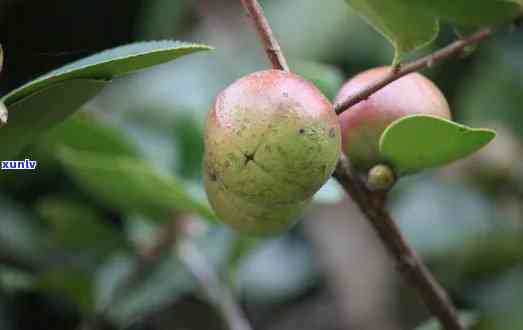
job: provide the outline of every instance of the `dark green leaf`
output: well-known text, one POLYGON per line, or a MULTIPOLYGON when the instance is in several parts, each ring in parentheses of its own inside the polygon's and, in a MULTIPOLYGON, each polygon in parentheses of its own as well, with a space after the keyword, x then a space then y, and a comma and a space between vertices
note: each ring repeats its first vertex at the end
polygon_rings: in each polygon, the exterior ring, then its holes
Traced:
POLYGON ((17 155, 24 146, 33 141, 35 137, 62 120, 75 111, 84 103, 98 93, 111 78, 136 70, 145 68, 172 60, 176 58, 193 52, 210 49, 209 46, 171 41, 159 41, 132 44, 108 50, 72 63, 38 78, 7 94, 0 100, 7 106, 9 118, 9 124, 0 131, 0 140, 5 141, 0 148, 0 159, 9 159, 17 155))
POLYGON ((31 94, 56 82, 61 81, 75 79, 84 79, 109 80, 116 76, 170 61, 182 56, 198 51, 209 50, 211 47, 201 44, 197 44, 165 40, 167 41, 155 41, 141 42, 123 46, 101 52, 72 63, 42 76, 9 93, 2 99, 8 107, 15 102, 31 94))
POLYGON ((393 45, 395 49, 395 56, 394 63, 398 63, 402 54, 424 47, 433 41, 437 36, 439 32, 439 24, 437 18, 424 10, 424 9, 413 6, 407 0, 346 0, 350 6, 370 24, 390 41, 393 45))
POLYGON ((84 79, 75 79, 65 82, 61 82, 53 84, 42 89, 35 93, 8 106, 9 112, 8 124, 0 129, 0 159, 7 160, 12 159, 18 155, 24 147, 33 142, 42 133, 57 123, 63 120, 100 91, 106 85, 107 81, 84 79))
POLYGON ((182 183, 174 177, 159 173, 145 162, 133 158, 118 156, 111 156, 102 154, 72 150, 64 147, 60 153, 60 159, 67 170, 77 181, 79 185, 101 201, 114 208, 126 213, 138 213, 148 215, 155 218, 166 219, 172 211, 187 213, 195 213, 207 219, 214 219, 212 211, 205 205, 194 199, 186 191, 182 183))
POLYGON ((380 152, 383 159, 393 166, 398 175, 413 173, 426 169, 444 165, 472 154, 490 142, 495 136, 495 131, 487 129, 475 129, 438 117, 426 115, 412 115, 397 120, 387 127, 380 139, 380 152))

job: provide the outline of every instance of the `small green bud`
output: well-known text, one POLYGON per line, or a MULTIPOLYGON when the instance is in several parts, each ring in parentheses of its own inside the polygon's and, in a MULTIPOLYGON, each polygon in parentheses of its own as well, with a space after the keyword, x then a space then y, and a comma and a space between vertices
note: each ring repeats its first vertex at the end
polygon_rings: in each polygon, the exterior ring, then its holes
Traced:
POLYGON ((391 168, 386 165, 380 164, 371 168, 368 175, 368 184, 371 189, 376 190, 389 190, 394 184, 396 180, 395 175, 391 168))

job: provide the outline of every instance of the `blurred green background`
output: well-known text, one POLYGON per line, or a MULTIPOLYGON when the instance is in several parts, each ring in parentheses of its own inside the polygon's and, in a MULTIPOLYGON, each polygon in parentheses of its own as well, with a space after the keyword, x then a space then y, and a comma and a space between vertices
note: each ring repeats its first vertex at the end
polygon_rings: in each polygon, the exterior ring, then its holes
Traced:
MULTIPOLYGON (((178 250, 161 246, 172 220, 183 218, 192 241, 224 281, 230 284, 255 329, 413 329, 430 317, 413 292, 401 280, 371 228, 334 182, 329 182, 318 194, 300 225, 284 235, 266 240, 243 237, 212 221, 201 182, 202 134, 206 113, 215 95, 238 77, 268 66, 256 35, 237 0, 179 0, 73 1, 1 0, 0 5, 0 39, 7 59, 0 80, 1 95, 25 82, 59 66, 101 50, 134 41, 168 39, 201 42, 217 48, 213 51, 193 54, 160 66, 116 79, 79 112, 25 150, 23 156, 39 161, 37 172, 0 172, 0 330, 82 329, 222 329, 226 327, 180 259, 178 250)), ((406 235, 450 293, 461 310, 474 312, 479 318, 474 330, 523 330, 523 28, 503 32, 460 60, 452 60, 425 72, 446 93, 456 121, 498 130, 498 138, 481 152, 451 166, 406 178, 395 188, 389 206, 406 235)), ((293 70, 313 81, 332 99, 343 80, 367 68, 390 63, 393 55, 390 45, 340 0, 267 0, 262 2, 293 70)), ((451 27, 445 27, 433 48, 441 47, 455 38, 451 27)))

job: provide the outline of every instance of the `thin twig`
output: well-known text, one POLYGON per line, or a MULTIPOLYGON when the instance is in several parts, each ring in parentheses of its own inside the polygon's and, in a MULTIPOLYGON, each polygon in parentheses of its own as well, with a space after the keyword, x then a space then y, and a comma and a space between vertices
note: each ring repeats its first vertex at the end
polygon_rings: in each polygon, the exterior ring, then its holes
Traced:
POLYGON ((457 312, 445 290, 441 287, 416 253, 410 246, 403 236, 398 227, 385 208, 385 195, 369 191, 364 182, 352 173, 355 173, 347 157, 342 156, 333 175, 355 202, 374 228, 395 260, 399 271, 411 286, 415 288, 423 301, 432 313, 438 318, 446 330, 460 330, 464 329, 459 321, 457 312))
MULTIPOLYGON (((410 285, 416 289, 424 302, 435 317, 437 317, 446 330, 465 330, 459 321, 456 310, 445 290, 439 285, 418 256, 404 238, 385 208, 386 193, 372 192, 367 189, 365 184, 355 173, 346 157, 342 156, 333 175, 339 181, 373 226, 389 251, 394 257, 401 273, 410 285)), ((393 71, 390 76, 372 86, 365 92, 358 96, 360 101, 401 76, 433 64, 435 62, 459 53, 467 46, 479 42, 492 34, 492 30, 485 29, 466 39, 460 40, 433 54, 393 71)), ((286 67, 286 62, 277 42, 273 35, 268 22, 256 0, 240 0, 253 19, 266 50, 267 55, 275 68, 286 67), (278 50, 275 54, 272 50, 278 50)), ((339 109, 345 109, 358 102, 349 100, 340 104, 339 109)))
POLYGON ((340 114, 357 103, 366 99, 379 90, 396 80, 410 73, 412 73, 428 67, 432 67, 435 63, 460 54, 468 46, 476 44, 490 37, 495 31, 491 28, 485 28, 477 32, 466 38, 458 40, 439 50, 426 56, 407 64, 401 66, 396 70, 391 70, 389 74, 341 103, 335 105, 335 110, 337 114, 340 114))
POLYGON ((220 280, 218 276, 214 271, 209 262, 201 252, 188 240, 183 240, 178 243, 177 250, 178 257, 187 268, 193 275, 199 283, 201 288, 218 310, 227 324, 230 330, 252 330, 251 326, 238 303, 236 301, 232 290, 220 280))
POLYGON ((240 0, 247 13, 252 19, 258 32, 258 34, 265 49, 267 56, 271 63, 273 68, 279 70, 290 71, 285 58, 282 52, 278 42, 274 35, 267 19, 264 14, 263 9, 257 0, 240 0))

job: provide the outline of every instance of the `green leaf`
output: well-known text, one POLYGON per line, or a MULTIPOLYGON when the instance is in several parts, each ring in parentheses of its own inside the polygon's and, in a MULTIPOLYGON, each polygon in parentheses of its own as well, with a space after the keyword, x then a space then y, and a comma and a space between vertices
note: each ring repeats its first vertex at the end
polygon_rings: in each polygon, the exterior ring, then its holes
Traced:
POLYGON ((63 246, 68 249, 77 252, 94 252, 96 255, 103 256, 110 254, 118 249, 124 249, 129 247, 125 235, 114 228, 108 223, 104 221, 101 215, 97 213, 97 210, 76 201, 59 198, 46 198, 38 202, 37 206, 37 210, 48 224, 53 238, 63 246))
POLYGON ((213 213, 207 206, 194 199, 185 189, 182 183, 174 177, 159 173, 145 162, 130 157, 114 156, 74 150, 64 147, 61 151, 59 157, 67 171, 73 176, 81 187, 109 206, 126 213, 138 213, 165 220, 172 211, 184 213, 195 213, 207 219, 214 219, 213 213))
POLYGON ((0 148, 0 159, 10 159, 45 130, 64 119, 101 90, 108 80, 116 76, 166 62, 190 53, 210 49, 206 45, 169 41, 155 41, 138 43, 124 46, 105 51, 70 64, 40 77, 9 93, 0 100, 8 107, 9 123, 0 130, 0 140, 5 141, 0 148))
MULTIPOLYGON (((476 313, 470 312, 463 312, 459 313, 459 319, 462 324, 468 329, 473 326, 478 322, 478 317, 476 313)), ((433 319, 416 328, 416 330, 443 330, 443 327, 440 326, 440 323, 436 320, 433 319)))
POLYGON ((443 21, 463 27, 478 27, 490 25, 497 25, 510 22, 520 16, 522 11, 521 4, 521 0, 428 0, 422 1, 416 0, 415 3, 421 8, 425 8, 426 11, 431 13, 443 21))
POLYGON ((69 81, 56 83, 46 87, 31 95, 8 106, 9 114, 9 119, 8 124, 0 129, 0 159, 7 160, 11 159, 19 154, 22 149, 36 139, 40 134, 65 118, 95 95, 106 85, 107 81, 86 79, 74 79, 69 81))
POLYGON ((76 150, 88 151, 100 153, 133 157, 138 157, 138 152, 136 146, 132 144, 119 128, 110 125, 103 122, 101 118, 85 113, 78 113, 52 129, 43 136, 43 144, 52 152, 56 147, 66 146, 76 150))
POLYGON ((438 117, 426 115, 413 115, 400 118, 387 127, 380 139, 380 152, 383 159, 393 166, 398 175, 402 175, 416 172, 425 169, 444 165, 467 156, 475 152, 490 142, 496 135, 493 130, 485 129, 475 129, 438 117))
POLYGON ((409 3, 410 0, 346 0, 351 7, 371 25, 388 39, 393 45, 395 49, 395 55, 394 64, 398 63, 403 54, 423 47, 431 43, 437 36, 439 32, 439 23, 436 17, 427 12, 422 8, 416 7, 409 3))
POLYGON ((116 76, 170 61, 182 56, 198 51, 209 50, 211 47, 201 44, 197 44, 165 40, 167 41, 155 41, 141 42, 127 45, 104 51, 77 61, 44 75, 22 86, 6 95, 2 100, 8 107, 15 102, 31 94, 56 82, 73 79, 84 79, 109 80, 116 76))
POLYGON ((394 63, 397 64, 402 54, 424 47, 433 41, 439 33, 439 21, 450 23, 463 30, 475 29, 484 26, 499 25, 511 22, 521 15, 523 1, 519 0, 395 0, 384 1, 380 0, 346 0, 353 9, 361 15, 364 19, 389 40, 393 44, 396 51, 394 63))

